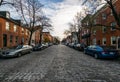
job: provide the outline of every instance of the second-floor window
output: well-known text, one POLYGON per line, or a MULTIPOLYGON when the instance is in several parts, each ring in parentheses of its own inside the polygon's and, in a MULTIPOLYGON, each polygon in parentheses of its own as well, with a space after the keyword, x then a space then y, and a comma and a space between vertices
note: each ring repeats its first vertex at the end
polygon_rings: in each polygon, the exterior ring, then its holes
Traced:
POLYGON ((111 25, 111 31, 114 31, 116 26, 116 22, 112 22, 111 25))
POLYGON ((10 26, 9 22, 6 22, 6 30, 10 30, 10 26))
POLYGON ((14 25, 14 32, 17 32, 17 27, 18 26, 14 25))
POLYGON ((104 13, 102 13, 102 19, 106 19, 107 17, 108 16, 104 13))
POLYGON ((107 32, 107 27, 103 26, 102 29, 103 34, 104 33, 107 32))

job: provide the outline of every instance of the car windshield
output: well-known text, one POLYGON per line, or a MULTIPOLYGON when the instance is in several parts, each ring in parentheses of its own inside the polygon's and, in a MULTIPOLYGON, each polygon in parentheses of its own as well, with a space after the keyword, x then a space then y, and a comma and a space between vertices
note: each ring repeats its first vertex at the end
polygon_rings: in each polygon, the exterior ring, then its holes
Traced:
POLYGON ((20 45, 16 47, 16 49, 20 49, 24 46, 22 45, 20 45))
POLYGON ((99 50, 103 50, 103 48, 99 46, 96 46, 96 49, 99 50))

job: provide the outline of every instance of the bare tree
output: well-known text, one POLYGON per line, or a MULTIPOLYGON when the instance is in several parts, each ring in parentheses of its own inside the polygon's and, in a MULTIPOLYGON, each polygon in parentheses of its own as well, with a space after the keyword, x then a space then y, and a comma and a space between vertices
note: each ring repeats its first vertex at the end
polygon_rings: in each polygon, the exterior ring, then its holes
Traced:
POLYGON ((17 11, 21 17, 24 24, 29 28, 30 34, 28 45, 29 44, 30 46, 31 42, 32 34, 36 31, 35 27, 36 27, 37 24, 38 26, 38 22, 40 18, 41 14, 41 7, 43 6, 40 2, 39 0, 14 0, 14 5, 17 11))
POLYGON ((50 19, 48 17, 44 16, 43 16, 39 19, 40 27, 40 31, 39 29, 40 33, 40 39, 39 43, 42 44, 42 34, 43 30, 52 31, 53 30, 50 19))

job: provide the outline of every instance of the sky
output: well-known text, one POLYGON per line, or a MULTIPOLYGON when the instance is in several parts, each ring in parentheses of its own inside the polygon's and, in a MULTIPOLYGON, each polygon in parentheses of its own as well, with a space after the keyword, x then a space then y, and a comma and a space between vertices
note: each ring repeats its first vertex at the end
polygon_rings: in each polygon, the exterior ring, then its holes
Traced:
POLYGON ((68 23, 73 21, 74 18, 77 12, 80 12, 82 10, 80 1, 78 0, 41 0, 41 1, 44 5, 43 11, 44 11, 47 16, 51 19, 54 30, 52 33, 53 36, 59 36, 60 38, 64 38, 64 34, 63 34, 65 30, 69 28, 69 27, 68 23))
MULTIPOLYGON (((40 2, 44 5, 43 10, 43 11, 46 15, 47 16, 51 19, 53 28, 55 30, 51 33, 53 36, 57 36, 61 38, 61 39, 64 38, 64 34, 63 34, 65 30, 69 28, 69 27, 68 23, 73 21, 73 19, 77 12, 80 12, 82 9, 81 5, 80 0, 40 0, 40 2)), ((0 10, 7 10, 7 11, 9 10, 13 18, 14 18, 19 15, 18 14, 18 13, 13 12, 13 10, 7 7, 5 8, 3 8, 1 6, 0 10)))

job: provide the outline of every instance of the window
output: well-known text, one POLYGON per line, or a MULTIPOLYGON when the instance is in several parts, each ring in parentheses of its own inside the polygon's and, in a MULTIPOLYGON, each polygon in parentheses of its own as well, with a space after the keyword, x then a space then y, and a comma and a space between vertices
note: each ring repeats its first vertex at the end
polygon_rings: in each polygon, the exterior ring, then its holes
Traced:
POLYGON ((93 44, 96 45, 96 39, 97 38, 93 39, 93 44))
POLYGON ((16 43, 18 43, 18 36, 16 36, 16 43))
POLYGON ((10 26, 9 22, 6 22, 6 30, 10 30, 10 26))
POLYGON ((111 45, 117 44, 116 43, 116 38, 117 37, 113 36, 111 38, 111 45))
POLYGON ((96 30, 94 30, 93 33, 93 35, 96 35, 96 30))
POLYGON ((95 26, 97 23, 96 18, 94 21, 95 26))
POLYGON ((10 18, 10 13, 7 12, 6 14, 6 18, 10 18))
POLYGON ((106 19, 107 17, 107 16, 104 12, 102 15, 102 19, 106 19))
POLYGON ((107 32, 107 28, 103 26, 102 29, 103 34, 104 33, 107 32))
POLYGON ((22 27, 22 33, 24 33, 24 29, 22 27))
POLYGON ((15 24, 14 26, 14 32, 18 31, 17 30, 17 26, 15 24))
POLYGON ((103 45, 106 45, 106 38, 103 38, 102 41, 103 45))
POLYGON ((111 24, 112 28, 111 26, 111 31, 114 31, 116 26, 116 22, 112 22, 111 24))
POLYGON ((13 41, 13 37, 14 36, 10 35, 10 43, 14 42, 13 41))

